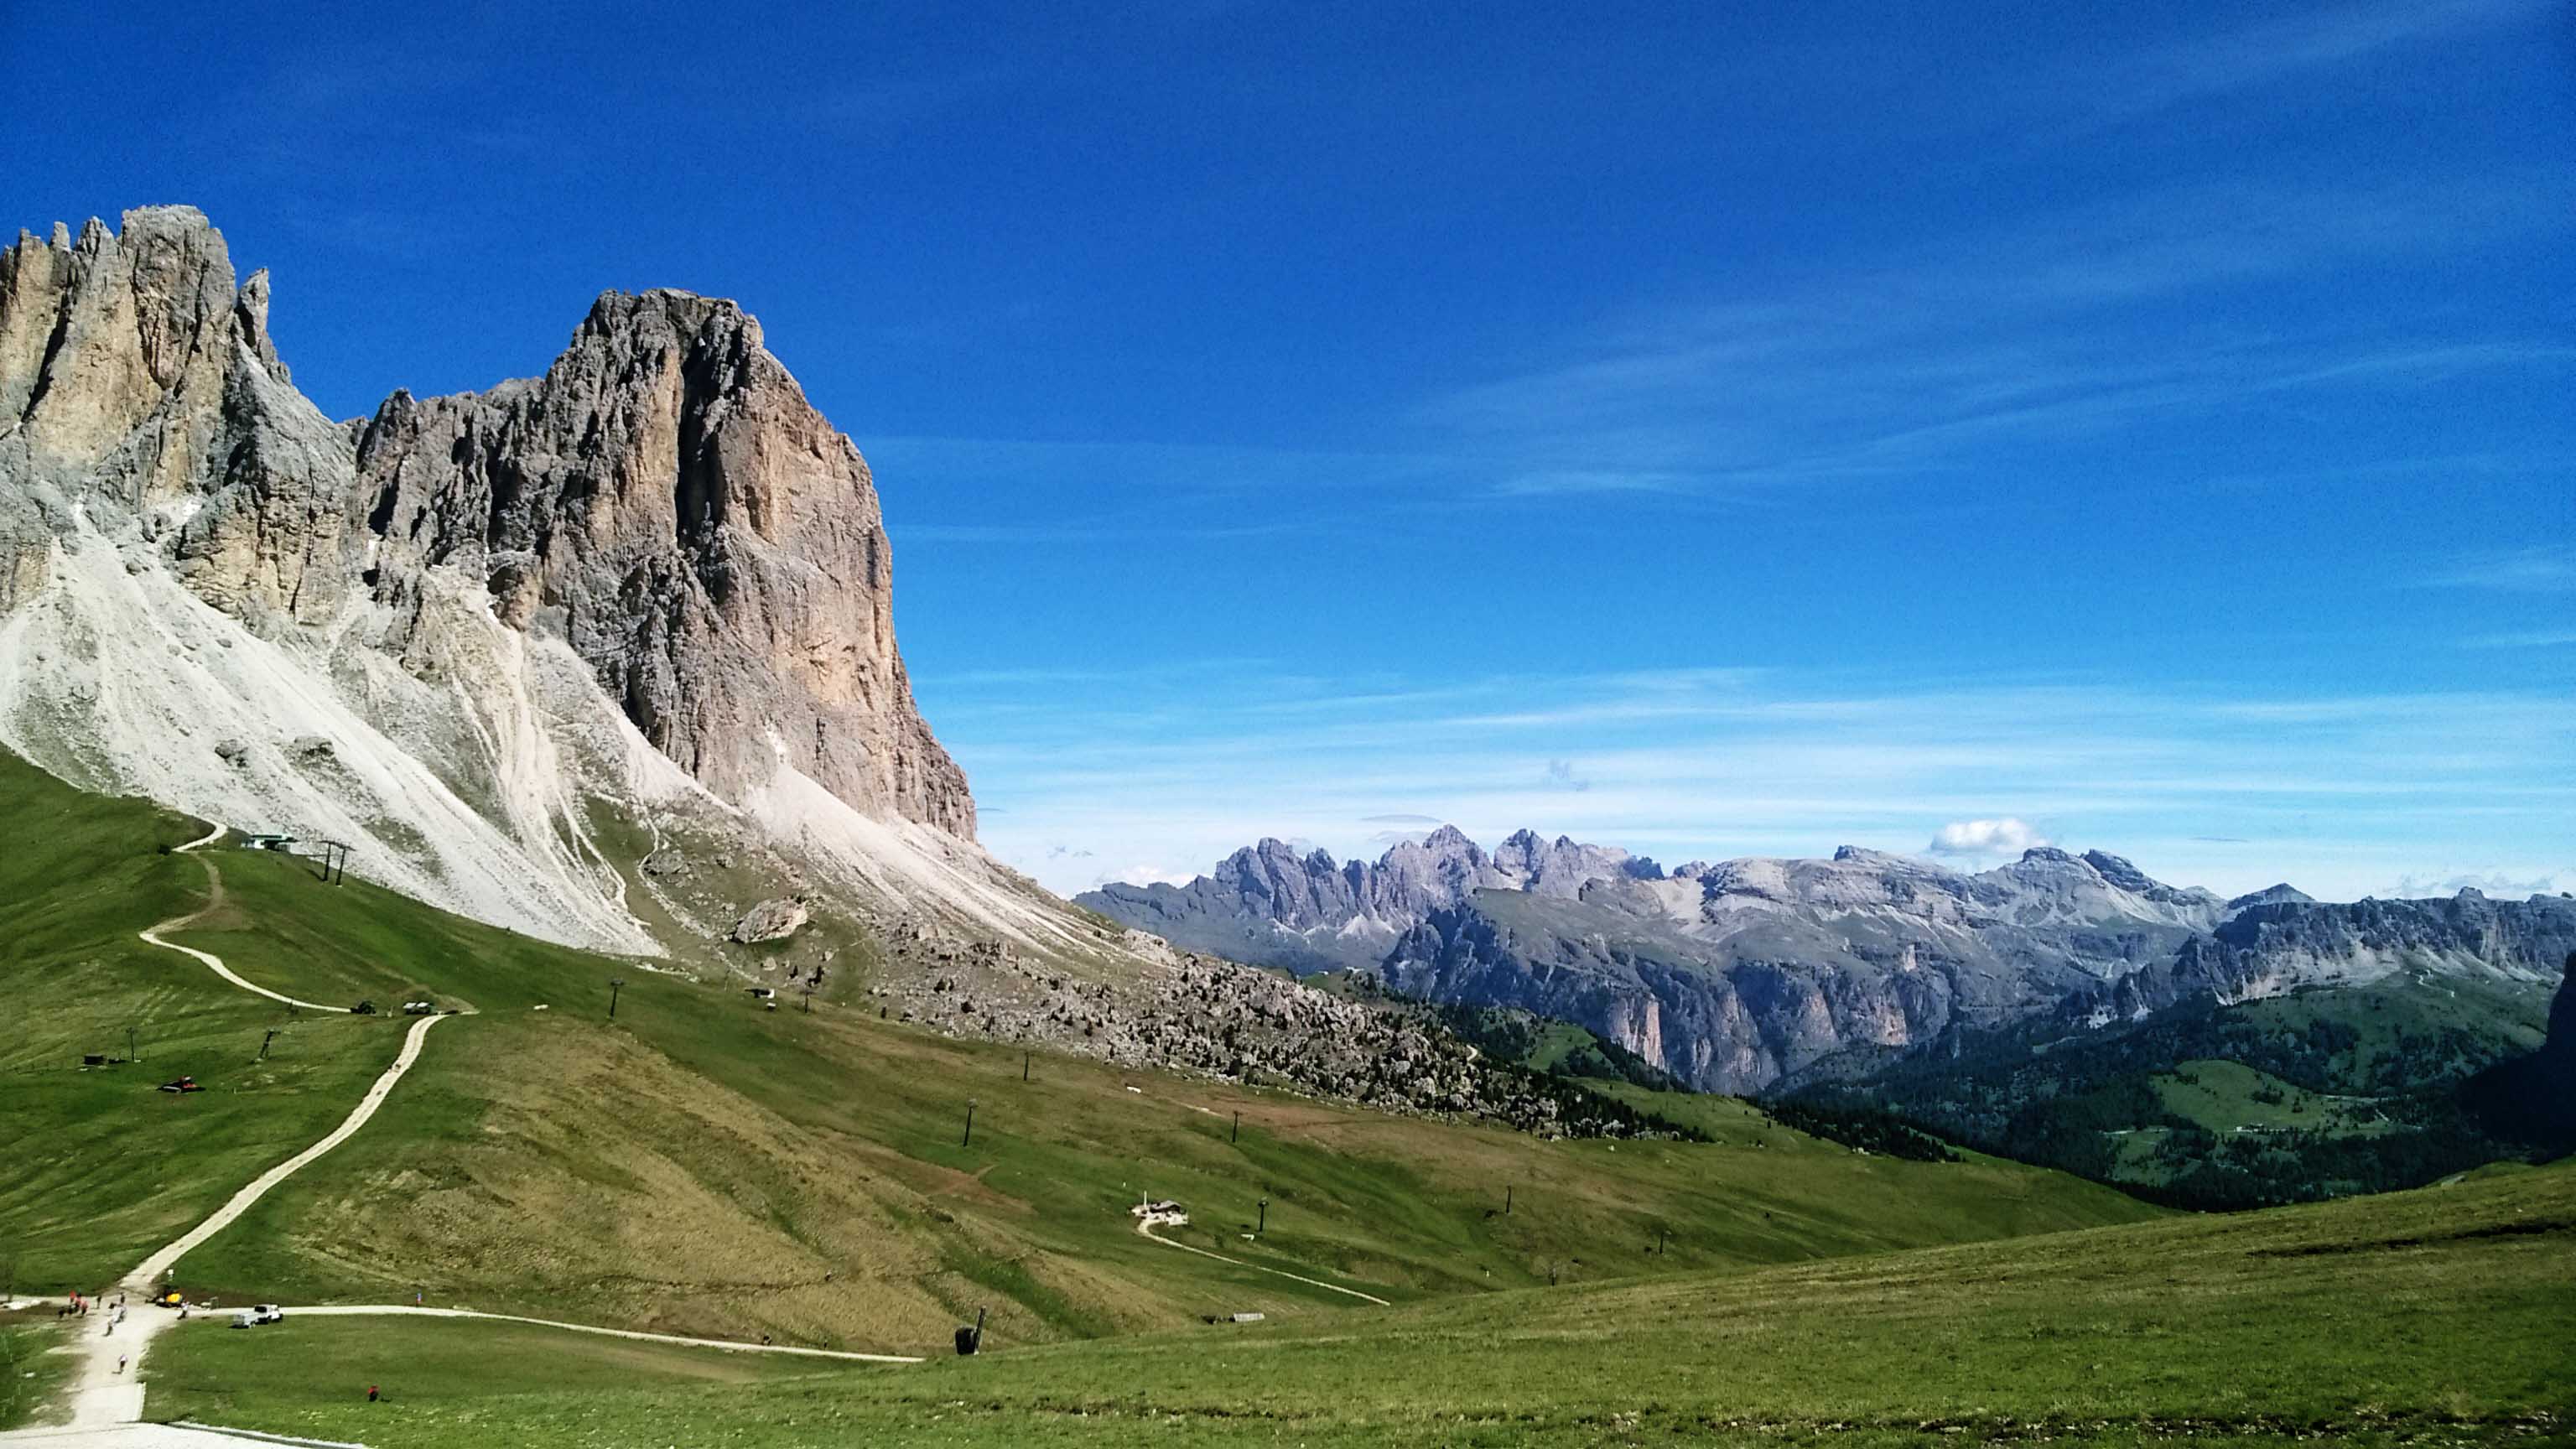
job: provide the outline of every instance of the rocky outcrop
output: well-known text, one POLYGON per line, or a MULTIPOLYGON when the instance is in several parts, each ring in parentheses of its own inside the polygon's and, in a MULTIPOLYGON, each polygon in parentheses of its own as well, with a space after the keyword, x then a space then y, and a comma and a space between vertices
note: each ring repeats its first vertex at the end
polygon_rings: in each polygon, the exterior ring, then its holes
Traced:
POLYGON ((810 920, 810 912, 804 903, 792 898, 776 898, 759 902, 743 914, 730 933, 730 939, 739 944, 758 944, 789 939, 810 920))
POLYGON ((326 419, 296 389, 269 335, 266 274, 238 285, 224 239, 191 207, 129 211, 115 233, 96 220, 0 250, 0 617, 45 588, 50 560, 92 535, 129 550, 127 572, 163 571, 253 632, 284 640, 299 625, 363 641, 423 680, 458 673, 458 607, 481 607, 506 630, 567 644, 645 739, 724 799, 741 803, 791 769, 869 817, 910 819, 971 841, 976 819, 964 777, 917 713, 892 628, 891 561, 872 478, 854 446, 815 412, 750 318, 730 303, 670 291, 603 295, 545 376, 453 398, 393 397, 355 431, 326 419))
POLYGON ((48 241, 26 233, 0 256, 0 613, 27 598, 41 579, 45 553, 80 511, 110 529, 132 527, 164 547, 207 601, 248 617, 276 610, 317 618, 336 601, 342 580, 331 553, 347 498, 350 452, 345 435, 296 392, 267 332, 268 288, 264 272, 237 288, 225 242, 192 207, 154 207, 128 213, 118 234, 93 218, 73 241, 59 224, 48 241), (325 563, 309 600, 304 586, 317 558, 325 563))
POLYGON ((1171 949, 1154 938, 1133 934, 1125 942, 1142 968, 1133 987, 1083 979, 990 942, 935 941, 938 967, 870 988, 888 1016, 947 1034, 1016 1043, 1043 1041, 1076 1055, 1348 1100, 1387 1111, 1480 1117, 1547 1136, 1666 1136, 1671 1125, 1641 1120, 1599 1094, 1486 1058, 1419 1003, 1386 999, 1381 993, 1327 994, 1270 972, 1171 949))
POLYGON ((2313 897, 2284 882, 2233 898, 2226 903, 2228 911, 2232 914, 2260 905, 2315 903, 2313 897))
POLYGON ((374 601, 398 615, 387 643, 404 647, 430 570, 449 568, 479 580, 505 623, 562 634, 655 747, 729 799, 763 787, 783 762, 870 814, 901 815, 971 839, 975 811, 962 774, 916 712, 893 632, 890 553, 870 472, 853 445, 814 411, 787 370, 763 347, 759 325, 730 302, 662 291, 602 296, 547 374, 480 393, 422 400, 397 392, 363 429, 357 449, 353 560, 374 601))

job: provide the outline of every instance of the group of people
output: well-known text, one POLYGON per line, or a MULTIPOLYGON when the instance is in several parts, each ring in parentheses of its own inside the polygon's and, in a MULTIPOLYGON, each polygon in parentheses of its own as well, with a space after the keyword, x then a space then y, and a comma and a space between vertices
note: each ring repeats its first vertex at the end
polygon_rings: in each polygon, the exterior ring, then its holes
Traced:
POLYGON ((126 1310, 124 1295, 119 1293, 112 1305, 106 1304, 102 1297, 86 1297, 74 1290, 57 1310, 57 1317, 86 1317, 94 1304, 100 1306, 108 1319, 105 1332, 111 1335, 116 1324, 124 1319, 126 1310))

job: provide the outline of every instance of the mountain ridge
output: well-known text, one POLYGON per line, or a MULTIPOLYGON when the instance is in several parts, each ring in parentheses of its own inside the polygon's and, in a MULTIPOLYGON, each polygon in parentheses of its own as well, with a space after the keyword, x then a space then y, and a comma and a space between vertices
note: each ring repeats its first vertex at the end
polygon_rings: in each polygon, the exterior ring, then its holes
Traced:
MULTIPOLYGON (((1915 1050, 1952 1030, 2057 1015, 2078 1030, 2138 1018, 2188 999, 2248 1000, 2319 984, 2362 983, 2404 970, 2470 973, 2537 987, 2557 941, 2576 936, 2576 901, 2319 903, 2286 885, 2227 901, 2204 889, 2169 886, 2112 852, 2035 847, 1987 871, 1968 873, 1911 857, 1846 845, 1827 858, 1751 858, 1659 868, 1624 851, 1560 839, 1548 849, 1555 873, 1510 877, 1461 832, 1448 826, 1366 865, 1265 840, 1186 885, 1109 886, 1078 902, 1176 944, 1294 970, 1362 969, 1415 996, 1532 1010, 1582 1024, 1704 1090, 1754 1091, 1853 1048, 1915 1050)), ((1514 834, 1522 859, 1537 833, 1514 834)))

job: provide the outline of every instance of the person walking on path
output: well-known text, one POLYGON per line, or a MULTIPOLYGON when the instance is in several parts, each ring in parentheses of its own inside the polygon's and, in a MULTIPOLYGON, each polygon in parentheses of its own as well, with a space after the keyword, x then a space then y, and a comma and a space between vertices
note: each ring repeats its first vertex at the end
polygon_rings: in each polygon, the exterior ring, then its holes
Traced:
POLYGON ((121 1353, 117 1362, 116 1373, 121 1375, 125 1370, 128 1360, 128 1356, 121 1353))

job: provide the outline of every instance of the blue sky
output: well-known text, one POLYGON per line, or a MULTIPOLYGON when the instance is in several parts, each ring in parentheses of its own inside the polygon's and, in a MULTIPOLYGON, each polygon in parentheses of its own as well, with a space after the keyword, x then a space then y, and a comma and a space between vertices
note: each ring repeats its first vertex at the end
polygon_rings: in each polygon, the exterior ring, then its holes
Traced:
POLYGON ((669 285, 733 296, 876 469, 897 554, 898 626, 925 712, 974 778, 989 846, 1057 888, 1191 872, 1262 833, 1362 851, 1439 818, 1490 838, 1524 823, 1680 859, 1866 844, 1977 862, 2031 838, 2119 850, 2167 878, 2239 890, 2286 877, 2324 895, 2576 883, 2576 58, 2576 19, 2527 0, 2273 5, 1260 6, 1177 1, 1077 16, 1074 7, 749 7, 716 24, 702 12, 417 6, 206 13, 25 6, 0 33, 12 225, 188 200, 275 278, 274 331, 301 384, 335 415, 542 370, 599 289, 669 285))

